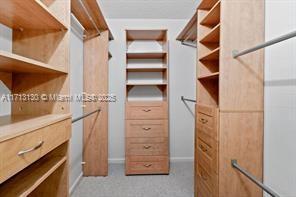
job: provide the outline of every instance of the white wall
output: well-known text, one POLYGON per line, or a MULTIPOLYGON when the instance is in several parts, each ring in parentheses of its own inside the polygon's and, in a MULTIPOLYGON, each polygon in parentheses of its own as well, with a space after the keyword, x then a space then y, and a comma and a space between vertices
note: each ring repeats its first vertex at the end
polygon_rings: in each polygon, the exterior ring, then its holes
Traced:
POLYGON ((169 80, 170 93, 169 97, 170 101, 170 155, 173 160, 192 160, 194 147, 194 116, 191 111, 194 111, 194 104, 189 103, 189 109, 184 105, 180 98, 182 95, 189 98, 195 98, 195 60, 196 54, 195 49, 182 45, 175 40, 177 36, 188 21, 189 20, 158 20, 110 19, 108 22, 115 38, 110 45, 110 50, 114 58, 110 59, 109 76, 109 92, 117 96, 117 103, 110 103, 109 114, 109 159, 113 162, 122 162, 124 158, 124 130, 125 86, 125 69, 126 65, 125 54, 126 47, 125 34, 125 29, 168 29, 169 49, 170 64, 169 65, 169 80))
MULTIPOLYGON (((11 52, 12 50, 12 30, 9 28, 1 24, 0 25, 0 50, 11 52)), ((1 97, 10 93, 10 91, 1 80, 0 82, 0 115, 7 115, 11 113, 11 103, 4 101, 2 103, 1 97)))
MULTIPOLYGON (((71 24, 70 47, 70 94, 74 96, 83 92, 83 40, 81 39, 82 33, 82 29, 75 19, 71 18, 71 24)), ((72 125, 72 135, 70 147, 70 185, 71 191, 77 183, 82 174, 82 168, 81 164, 82 160, 83 140, 83 121, 78 121, 72 125)), ((83 110, 82 105, 83 103, 75 100, 75 101, 71 103, 71 111, 73 118, 79 117, 83 114, 83 110)))
MULTIPOLYGON (((265 183, 284 197, 292 197, 296 196, 296 135, 296 38, 292 39, 270 47, 266 49, 265 64, 265 121, 264 174, 265 183)), ((268 40, 296 30, 296 0, 266 0, 266 40, 268 40)))

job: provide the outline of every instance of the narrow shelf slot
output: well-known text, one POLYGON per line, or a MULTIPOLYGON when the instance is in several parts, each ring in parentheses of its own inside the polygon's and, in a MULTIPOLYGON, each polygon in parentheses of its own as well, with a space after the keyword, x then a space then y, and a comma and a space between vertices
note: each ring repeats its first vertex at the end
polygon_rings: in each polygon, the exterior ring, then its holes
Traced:
POLYGON ((65 74, 68 72, 63 68, 58 68, 35 60, 18 55, 3 51, 0 51, 0 71, 8 72, 25 73, 58 73, 65 74))
POLYGON ((162 41, 166 39, 166 36, 167 30, 127 30, 127 41, 142 40, 149 40, 162 41))
POLYGON ((202 75, 198 77, 199 80, 208 79, 215 79, 219 77, 219 72, 215 72, 217 73, 211 73, 206 75, 202 75))
POLYGON ((56 30, 67 29, 67 26, 61 21, 39 0, 1 0, 0 7, 0 23, 1 23, 11 28, 16 29, 28 29, 49 30, 56 30))
POLYGON ((200 23, 201 25, 210 26, 214 26, 220 23, 220 13, 221 1, 218 1, 214 6, 204 17, 200 23))
POLYGON ((167 84, 167 82, 158 82, 152 83, 154 82, 148 83, 146 83, 142 82, 144 83, 140 82, 127 82, 126 85, 129 86, 160 86, 158 85, 162 86, 166 86, 167 84))
POLYGON ((220 23, 214 27, 211 31, 200 40, 200 43, 206 44, 207 43, 219 43, 220 39, 220 23))
POLYGON ((63 164, 66 162, 67 158, 65 156, 63 157, 53 157, 45 158, 41 159, 22 171, 7 181, 1 184, 0 189, 0 196, 27 196, 31 193, 44 181, 53 173, 63 164))
POLYGON ((217 0, 201 0, 203 1, 199 4, 198 9, 205 10, 209 10, 219 1, 217 0))
POLYGON ((214 50, 210 52, 204 56, 199 59, 200 61, 211 60, 217 60, 219 59, 219 55, 220 49, 219 47, 214 50))
POLYGON ((165 57, 167 53, 165 52, 128 52, 126 53, 127 57, 127 58, 132 59, 150 59, 150 58, 154 59, 159 58, 163 58, 165 57))
POLYGON ((48 115, 39 116, 25 115, 14 115, 0 116, 0 142, 9 139, 16 137, 37 129, 53 124, 57 122, 62 121, 68 118, 71 118, 71 114, 50 114, 48 115))
POLYGON ((156 68, 150 67, 151 68, 147 67, 146 68, 144 67, 135 67, 133 68, 127 68, 127 71, 130 72, 163 72, 167 70, 167 68, 165 67, 160 67, 158 68, 154 67, 156 68))

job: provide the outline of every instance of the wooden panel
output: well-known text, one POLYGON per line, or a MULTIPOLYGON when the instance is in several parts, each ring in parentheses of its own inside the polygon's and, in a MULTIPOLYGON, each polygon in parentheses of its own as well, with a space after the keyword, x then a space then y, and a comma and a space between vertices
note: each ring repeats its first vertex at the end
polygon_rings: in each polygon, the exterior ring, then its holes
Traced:
POLYGON ((203 114, 213 117, 216 116, 218 108, 215 108, 213 107, 200 104, 197 104, 196 107, 196 111, 203 114))
POLYGON ((198 124, 202 125, 206 127, 208 127, 212 129, 216 127, 216 125, 213 125, 216 123, 214 119, 215 118, 210 116, 200 113, 196 115, 198 116, 197 120, 198 124))
POLYGON ((200 178, 201 183, 208 189, 213 196, 217 196, 218 189, 218 176, 214 173, 210 173, 207 171, 206 171, 204 167, 200 165, 198 165, 198 170, 197 172, 200 178))
POLYGON ((220 10, 221 5, 221 1, 218 1, 213 7, 203 18, 200 23, 202 25, 211 26, 215 26, 220 23, 220 14, 221 8, 220 10))
POLYGON ((150 58, 155 59, 164 58, 167 54, 167 52, 127 52, 127 58, 132 59, 152 59, 150 58))
POLYGON ((153 40, 162 41, 166 39, 167 30, 163 29, 165 30, 126 30, 127 41, 142 40, 153 40))
POLYGON ((129 156, 145 156, 150 155, 161 156, 168 155, 168 138, 126 138, 126 155, 129 156))
POLYGON ((203 61, 208 60, 218 60, 219 58, 220 48, 217 48, 213 50, 201 57, 199 60, 203 61))
POLYGON ((219 24, 212 29, 211 30, 211 31, 202 38, 201 37, 200 42, 205 44, 206 43, 219 43, 220 39, 220 24, 219 24))
POLYGON ((263 86, 264 78, 263 74, 264 64, 264 51, 262 50, 242 56, 236 59, 232 58, 232 50, 243 50, 264 42, 264 1, 262 0, 238 1, 224 0, 221 5, 222 13, 222 19, 224 24, 221 25, 221 45, 223 48, 220 55, 221 59, 220 70, 220 107, 221 111, 263 111, 263 86))
POLYGON ((217 148, 218 146, 218 142, 216 147, 213 148, 208 145, 205 143, 200 139, 198 139, 198 145, 197 152, 198 164, 205 168, 209 173, 214 174, 218 174, 218 157, 217 152, 218 152, 217 148))
POLYGON ((198 9, 205 10, 209 10, 219 1, 217 0, 202 0, 198 7, 198 9))
POLYGON ((231 160, 236 159, 241 166, 257 178, 262 181, 263 165, 263 113, 220 113, 220 127, 222 132, 220 136, 219 159, 220 166, 219 175, 221 181, 219 186, 220 196, 233 196, 250 197, 248 196, 257 197, 262 197, 262 190, 243 175, 231 166, 231 160))
POLYGON ((0 51, 0 70, 3 71, 8 72, 29 73, 59 73, 63 74, 67 73, 67 69, 66 71, 63 67, 55 67, 35 60, 24 57, 14 54, 3 51, 0 51))
POLYGON ((147 119, 154 120, 163 119, 167 119, 168 114, 167 113, 167 102, 126 102, 126 119, 132 119, 136 120, 147 119))
POLYGON ((168 137, 168 121, 166 120, 126 120, 126 137, 168 137))
POLYGON ((1 0, 0 9, 0 22, 9 27, 15 29, 37 29, 41 30, 48 29, 53 29, 58 30, 67 28, 63 21, 59 20, 52 11, 45 6, 41 1, 37 0, 28 0, 24 1, 20 0, 1 0))
POLYGON ((176 39, 176 40, 183 41, 186 39, 188 40, 195 41, 197 38, 197 11, 189 21, 182 31, 178 36, 176 39))
POLYGON ((126 173, 127 175, 132 174, 168 174, 169 172, 169 160, 167 156, 129 156, 127 157, 126 158, 126 173))
POLYGON ((0 80, 10 91, 12 88, 12 75, 11 73, 1 72, 0 73, 0 80))
POLYGON ((167 70, 167 67, 157 67, 159 68, 155 67, 157 68, 149 67, 137 67, 139 68, 133 67, 129 67, 131 68, 126 68, 127 72, 163 72, 167 70))
MULTIPOLYGON (((85 164, 83 167, 84 176, 107 176, 108 172, 108 102, 85 102, 85 107, 84 111, 85 113, 93 111, 101 107, 101 112, 98 114, 84 119, 84 148, 83 157, 85 164)), ((109 36, 108 31, 104 31, 100 36, 84 41, 84 92, 97 95, 99 94, 104 95, 108 94, 108 48, 109 36)))

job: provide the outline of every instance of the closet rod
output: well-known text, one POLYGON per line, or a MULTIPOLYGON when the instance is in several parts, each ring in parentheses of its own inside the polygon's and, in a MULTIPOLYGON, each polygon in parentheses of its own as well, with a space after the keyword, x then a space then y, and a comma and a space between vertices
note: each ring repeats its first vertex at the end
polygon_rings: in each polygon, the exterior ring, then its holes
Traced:
POLYGON ((266 47, 279 43, 288 39, 290 39, 294 37, 296 37, 296 31, 294 31, 292 32, 287 34, 271 40, 259 45, 249 49, 239 52, 238 50, 235 50, 231 53, 233 53, 233 58, 236 58, 243 55, 253 52, 266 47))
POLYGON ((190 46, 190 47, 197 48, 197 45, 196 44, 183 41, 181 41, 182 46, 183 45, 190 46))
POLYGON ((195 100, 184 98, 184 96, 181 96, 181 100, 184 102, 187 101, 196 103, 196 100, 195 100))
POLYGON ((97 110, 87 113, 80 117, 73 119, 72 118, 72 123, 74 123, 80 120, 93 114, 101 111, 101 110, 99 107, 97 110))
POLYGON ((101 34, 101 32, 94 21, 92 17, 89 13, 87 9, 82 1, 83 0, 78 0, 83 9, 87 15, 89 19, 95 28, 98 33, 99 37, 101 34))
POLYGON ((265 185, 261 182, 254 176, 238 165, 238 164, 237 160, 231 160, 231 163, 232 167, 236 169, 248 178, 258 186, 262 189, 269 194, 274 197, 279 197, 281 196, 272 190, 272 189, 265 185))

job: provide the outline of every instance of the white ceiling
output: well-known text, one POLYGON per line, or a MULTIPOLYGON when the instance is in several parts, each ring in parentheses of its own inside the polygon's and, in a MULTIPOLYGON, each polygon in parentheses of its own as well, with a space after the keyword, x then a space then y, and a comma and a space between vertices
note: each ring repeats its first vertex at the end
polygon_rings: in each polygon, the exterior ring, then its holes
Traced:
POLYGON ((117 18, 138 19, 186 19, 190 18, 193 14, 200 0, 97 0, 103 12, 105 17, 110 19, 114 18, 119 19, 117 18))

